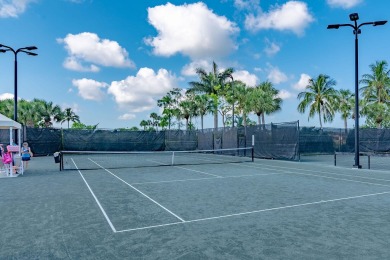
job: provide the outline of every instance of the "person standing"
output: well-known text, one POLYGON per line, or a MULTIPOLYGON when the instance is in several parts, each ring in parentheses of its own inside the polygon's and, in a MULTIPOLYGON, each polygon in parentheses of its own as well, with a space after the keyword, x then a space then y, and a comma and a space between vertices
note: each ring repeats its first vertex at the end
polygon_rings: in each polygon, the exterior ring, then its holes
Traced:
POLYGON ((28 166, 28 163, 33 155, 33 153, 31 151, 30 147, 29 147, 27 142, 23 142, 22 149, 22 158, 24 170, 26 170, 28 166))

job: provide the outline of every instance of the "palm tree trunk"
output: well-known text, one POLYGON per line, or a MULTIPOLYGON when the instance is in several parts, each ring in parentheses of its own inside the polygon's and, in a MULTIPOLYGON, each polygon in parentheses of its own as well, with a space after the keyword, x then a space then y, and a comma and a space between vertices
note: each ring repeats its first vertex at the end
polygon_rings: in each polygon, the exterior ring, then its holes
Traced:
POLYGON ((264 112, 260 115, 262 115, 262 124, 265 125, 265 117, 264 112))
POLYGON ((320 128, 322 131, 322 125, 321 114, 321 110, 319 112, 319 116, 320 128))
POLYGON ((201 129, 203 133, 203 114, 201 114, 201 129))
POLYGON ((215 108, 214 113, 214 129, 218 129, 218 112, 217 108, 215 108))
POLYGON ((347 133, 347 118, 344 118, 344 121, 345 133, 347 133))
POLYGON ((186 118, 186 130, 189 130, 189 120, 190 119, 186 118))
POLYGON ((258 125, 261 125, 261 114, 258 113, 257 115, 258 117, 258 125))

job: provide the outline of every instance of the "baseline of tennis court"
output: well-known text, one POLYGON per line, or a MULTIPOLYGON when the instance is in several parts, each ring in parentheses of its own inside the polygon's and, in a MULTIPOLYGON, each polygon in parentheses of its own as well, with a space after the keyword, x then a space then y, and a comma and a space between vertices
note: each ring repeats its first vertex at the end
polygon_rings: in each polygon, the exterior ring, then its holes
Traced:
POLYGON ((252 163, 235 163, 220 165, 198 165, 128 169, 105 169, 104 165, 94 161, 90 161, 100 166, 101 170, 85 171, 79 171, 112 231, 118 233, 147 229, 159 228, 176 225, 183 225, 209 221, 223 221, 228 218, 239 218, 246 215, 253 215, 276 211, 286 212, 295 208, 305 209, 311 207, 328 204, 345 204, 373 197, 382 197, 390 198, 390 175, 382 172, 374 178, 353 169, 325 168, 318 170, 309 165, 275 161, 263 161, 252 163))

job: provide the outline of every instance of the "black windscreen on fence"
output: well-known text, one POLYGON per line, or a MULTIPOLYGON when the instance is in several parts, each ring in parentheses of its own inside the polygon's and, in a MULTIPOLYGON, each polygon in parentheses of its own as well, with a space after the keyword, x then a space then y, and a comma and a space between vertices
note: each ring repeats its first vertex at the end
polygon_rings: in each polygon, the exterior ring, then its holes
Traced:
POLYGON ((146 131, 129 131, 107 130, 63 130, 63 150, 76 151, 160 151, 164 150, 164 140, 165 142, 164 132, 146 131))
POLYGON ((53 153, 62 149, 62 142, 61 129, 43 128, 26 128, 25 136, 25 140, 27 140, 32 151, 36 155, 52 155, 53 153))
POLYGON ((36 128, 27 128, 26 140, 30 142, 31 146, 36 152, 37 155, 42 155, 51 154, 57 151, 63 150, 68 151, 182 151, 219 149, 240 148, 252 146, 252 134, 254 137, 255 143, 254 147, 255 157, 262 158, 266 158, 296 160, 298 157, 298 145, 299 143, 298 122, 273 124, 257 126, 253 126, 234 128, 224 128, 193 131, 180 130, 154 131, 99 130, 56 129, 36 128))
POLYGON ((260 158, 284 159, 291 160, 296 160, 298 157, 299 133, 298 122, 291 122, 293 123, 272 124, 247 127, 245 135, 246 137, 246 145, 252 144, 252 135, 254 138, 254 149, 255 157, 260 158))
POLYGON ((183 151, 196 150, 198 141, 197 135, 197 131, 175 130, 168 130, 163 132, 165 132, 165 150, 168 151, 183 151))

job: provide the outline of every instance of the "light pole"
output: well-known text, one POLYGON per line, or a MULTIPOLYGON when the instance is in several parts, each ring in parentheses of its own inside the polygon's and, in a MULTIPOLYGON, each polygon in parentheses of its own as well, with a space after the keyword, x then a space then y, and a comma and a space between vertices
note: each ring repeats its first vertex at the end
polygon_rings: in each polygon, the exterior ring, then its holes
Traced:
POLYGON ((232 80, 231 85, 232 83, 232 91, 233 97, 232 112, 232 126, 234 129, 234 105, 235 101, 234 92, 234 80, 232 75, 230 73, 229 76, 232 80))
POLYGON ((358 25, 356 21, 360 19, 358 13, 353 13, 348 16, 353 23, 354 24, 332 24, 327 26, 327 29, 339 29, 339 27, 353 27, 353 32, 355 36, 355 162, 354 167, 358 168, 362 167, 359 160, 359 126, 359 95, 358 62, 358 36, 361 32, 360 27, 367 25, 371 25, 376 26, 383 25, 387 23, 387 21, 380 21, 360 23, 362 24, 358 25))
MULTIPOLYGON (((34 46, 30 46, 17 49, 16 51, 12 48, 8 46, 1 44, 0 45, 0 52, 3 53, 10 51, 14 53, 14 117, 14 121, 17 121, 17 96, 18 98, 17 89, 17 55, 19 52, 23 52, 31 56, 37 56, 38 54, 29 51, 35 50, 39 49, 38 48, 34 46)), ((14 140, 15 143, 17 143, 17 135, 15 132, 14 140)), ((16 132, 17 130, 14 131, 16 132)))

